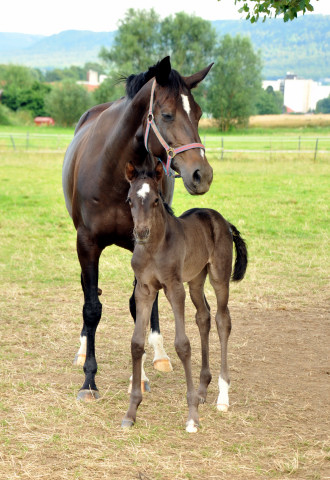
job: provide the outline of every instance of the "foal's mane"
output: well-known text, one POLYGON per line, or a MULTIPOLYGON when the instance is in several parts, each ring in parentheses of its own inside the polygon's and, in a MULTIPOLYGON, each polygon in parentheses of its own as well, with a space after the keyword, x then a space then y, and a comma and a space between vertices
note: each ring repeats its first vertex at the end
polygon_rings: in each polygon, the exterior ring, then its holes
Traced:
MULTIPOLYGON (((156 64, 150 67, 147 71, 137 74, 132 74, 126 78, 126 93, 128 98, 132 99, 136 94, 151 78, 155 77, 158 71, 159 61, 156 64)), ((176 70, 172 69, 169 76, 166 86, 173 91, 179 91, 179 89, 184 87, 185 85, 183 78, 181 76, 176 70)))

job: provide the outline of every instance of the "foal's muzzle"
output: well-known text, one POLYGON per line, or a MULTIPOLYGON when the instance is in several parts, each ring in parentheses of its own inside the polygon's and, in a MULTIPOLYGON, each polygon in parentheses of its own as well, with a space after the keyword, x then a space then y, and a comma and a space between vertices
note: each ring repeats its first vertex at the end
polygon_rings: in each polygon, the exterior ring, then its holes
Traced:
POLYGON ((142 228, 134 228, 133 231, 134 238, 137 244, 143 244, 147 242, 149 238, 150 234, 150 230, 148 227, 144 227, 142 228))

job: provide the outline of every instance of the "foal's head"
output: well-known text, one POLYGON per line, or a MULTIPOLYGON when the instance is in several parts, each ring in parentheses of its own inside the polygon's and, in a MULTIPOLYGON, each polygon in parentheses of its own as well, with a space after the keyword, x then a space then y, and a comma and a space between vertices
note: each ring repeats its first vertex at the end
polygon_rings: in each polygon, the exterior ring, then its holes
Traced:
POLYGON ((151 232, 158 237, 162 234, 163 226, 162 214, 165 210, 160 191, 160 185, 164 172, 161 162, 158 163, 154 171, 150 172, 138 172, 130 161, 126 166, 126 178, 130 184, 130 188, 128 194, 127 201, 130 207, 134 224, 134 228, 133 232, 136 243, 141 244, 147 243, 150 239, 151 232))

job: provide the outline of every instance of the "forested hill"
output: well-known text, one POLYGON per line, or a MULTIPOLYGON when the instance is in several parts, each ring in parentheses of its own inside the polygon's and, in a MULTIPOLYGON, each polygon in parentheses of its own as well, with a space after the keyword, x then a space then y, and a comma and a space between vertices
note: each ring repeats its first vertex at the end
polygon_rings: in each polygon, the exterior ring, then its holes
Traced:
MULTIPOLYGON (((264 23, 260 21, 254 24, 244 20, 218 20, 211 22, 221 36, 227 33, 233 35, 240 34, 249 36, 255 48, 261 50, 264 64, 263 75, 265 79, 281 78, 289 71, 293 72, 304 78, 312 78, 316 80, 330 77, 330 16, 314 15, 305 15, 291 22, 284 23, 282 19, 267 19, 264 23)), ((87 62, 99 61, 98 56, 101 46, 110 47, 116 32, 97 32, 68 30, 52 36, 48 36, 0 33, 0 63, 18 63, 34 67, 43 68, 64 67, 72 65, 83 65, 87 62)))
POLYGON ((259 22, 252 24, 247 21, 218 20, 212 23, 220 35, 227 33, 233 35, 239 34, 249 36, 255 48, 261 50, 264 64, 263 74, 266 79, 283 77, 287 71, 293 72, 304 78, 320 79, 330 77, 330 16, 316 15, 306 15, 285 23, 280 19, 267 19, 265 23, 259 22))

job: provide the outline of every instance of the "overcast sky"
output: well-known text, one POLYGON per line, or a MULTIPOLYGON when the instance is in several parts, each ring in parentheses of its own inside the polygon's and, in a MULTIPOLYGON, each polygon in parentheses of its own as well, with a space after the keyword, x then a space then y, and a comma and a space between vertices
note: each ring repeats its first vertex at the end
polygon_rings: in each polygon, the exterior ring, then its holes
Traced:
MULTIPOLYGON (((118 29, 118 22, 129 8, 140 9, 149 9, 153 8, 160 14, 162 18, 180 11, 184 11, 190 14, 195 14, 207 20, 232 19, 245 18, 236 11, 239 7, 235 5, 234 0, 175 0, 57 0, 52 2, 45 0, 3 0, 0 6, 0 32, 10 32, 51 35, 68 29, 100 31, 112 31, 118 29)), ((311 0, 316 13, 330 15, 330 0, 311 0)))

